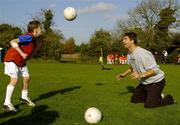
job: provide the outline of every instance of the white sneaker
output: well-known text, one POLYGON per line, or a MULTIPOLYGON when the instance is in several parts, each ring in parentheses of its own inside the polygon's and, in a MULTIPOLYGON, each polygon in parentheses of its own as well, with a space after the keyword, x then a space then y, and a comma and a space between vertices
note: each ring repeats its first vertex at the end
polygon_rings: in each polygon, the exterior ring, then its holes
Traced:
POLYGON ((35 103, 31 101, 29 97, 25 98, 27 99, 20 98, 20 101, 23 103, 28 104, 26 105, 30 106, 34 107, 35 105, 35 103))
POLYGON ((9 112, 13 111, 11 112, 17 112, 17 109, 11 104, 7 104, 9 105, 3 105, 3 110, 9 112))
POLYGON ((166 98, 165 97, 165 96, 162 92, 161 95, 162 99, 166 98))

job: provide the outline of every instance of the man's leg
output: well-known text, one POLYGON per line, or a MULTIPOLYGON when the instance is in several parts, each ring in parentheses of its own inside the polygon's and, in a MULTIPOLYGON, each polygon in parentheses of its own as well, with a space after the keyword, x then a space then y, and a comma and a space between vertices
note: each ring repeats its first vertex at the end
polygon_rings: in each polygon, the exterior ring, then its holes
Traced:
POLYGON ((161 97, 161 94, 165 85, 165 79, 163 79, 163 80, 157 83, 153 83, 149 85, 146 86, 147 94, 147 98, 145 102, 144 107, 149 108, 150 108, 166 105, 175 103, 174 102, 172 96, 169 95, 164 98, 161 97))
POLYGON ((145 102, 146 98, 146 93, 144 89, 144 85, 140 84, 139 84, 134 91, 134 92, 131 98, 131 102, 136 103, 138 103, 145 102))

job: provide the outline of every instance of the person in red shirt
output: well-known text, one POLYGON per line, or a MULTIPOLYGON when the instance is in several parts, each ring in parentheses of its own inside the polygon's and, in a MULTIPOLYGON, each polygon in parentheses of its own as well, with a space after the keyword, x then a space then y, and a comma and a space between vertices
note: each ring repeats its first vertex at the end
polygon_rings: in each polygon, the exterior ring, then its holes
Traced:
POLYGON ((26 65, 26 59, 30 56, 34 49, 36 45, 36 38, 40 36, 42 31, 41 27, 41 23, 39 21, 33 20, 34 21, 30 21, 27 27, 28 31, 28 33, 18 36, 18 38, 11 40, 10 43, 12 47, 8 49, 8 50, 5 55, 4 59, 5 69, 4 73, 10 77, 10 81, 8 85, 7 84, 5 100, 3 107, 4 110, 7 111, 11 111, 16 112, 17 110, 13 105, 11 102, 11 98, 15 87, 18 81, 18 77, 21 76, 23 77, 23 84, 21 96, 20 100, 24 103, 28 104, 30 106, 35 106, 35 103, 31 101, 29 97, 28 96, 29 75, 28 69, 26 65))

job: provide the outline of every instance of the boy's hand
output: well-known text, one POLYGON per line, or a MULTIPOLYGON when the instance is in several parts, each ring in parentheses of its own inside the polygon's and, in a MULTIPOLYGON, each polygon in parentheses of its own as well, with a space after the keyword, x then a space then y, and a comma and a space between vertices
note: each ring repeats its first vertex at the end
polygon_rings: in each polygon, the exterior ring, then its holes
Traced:
POLYGON ((120 80, 126 76, 123 74, 118 74, 116 78, 118 80, 120 80))
POLYGON ((22 59, 27 59, 28 55, 25 53, 21 53, 21 56, 24 58, 22 59))

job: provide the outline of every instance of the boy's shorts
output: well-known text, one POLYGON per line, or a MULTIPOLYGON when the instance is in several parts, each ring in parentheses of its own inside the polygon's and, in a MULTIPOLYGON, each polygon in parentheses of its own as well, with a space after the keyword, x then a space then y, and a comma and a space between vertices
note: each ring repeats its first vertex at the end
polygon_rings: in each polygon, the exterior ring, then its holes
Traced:
POLYGON ((4 74, 6 74, 11 77, 14 78, 18 78, 18 76, 29 77, 29 72, 27 66, 22 67, 18 67, 14 62, 4 62, 5 66, 4 74))

